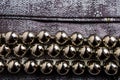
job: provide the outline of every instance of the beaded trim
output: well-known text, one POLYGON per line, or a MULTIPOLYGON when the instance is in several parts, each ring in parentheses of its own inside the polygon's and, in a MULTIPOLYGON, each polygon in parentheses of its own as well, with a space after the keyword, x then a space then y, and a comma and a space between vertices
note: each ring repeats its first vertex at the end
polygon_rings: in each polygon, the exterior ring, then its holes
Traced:
POLYGON ((22 65, 24 70, 24 71, 30 74, 34 73, 39 67, 41 71, 44 74, 50 74, 54 69, 61 75, 65 75, 70 71, 68 70, 72 69, 73 73, 77 75, 82 75, 87 67, 88 72, 93 75, 97 75, 101 72, 102 68, 108 75, 113 75, 117 74, 119 67, 120 49, 119 45, 120 39, 116 38, 112 36, 106 35, 105 37, 101 38, 98 36, 94 34, 92 34, 88 37, 86 38, 84 37, 78 32, 73 33, 71 36, 68 36, 64 31, 60 31, 58 32, 54 35, 49 35, 51 34, 47 31, 41 31, 37 34, 32 33, 34 32, 25 32, 21 35, 16 34, 18 33, 13 32, 1 33, 0 36, 0 53, 1 61, 0 63, 1 73, 4 69, 6 65, 8 71, 11 73, 16 73, 20 71, 22 65), (15 69, 15 70, 13 69, 14 67, 15 69))

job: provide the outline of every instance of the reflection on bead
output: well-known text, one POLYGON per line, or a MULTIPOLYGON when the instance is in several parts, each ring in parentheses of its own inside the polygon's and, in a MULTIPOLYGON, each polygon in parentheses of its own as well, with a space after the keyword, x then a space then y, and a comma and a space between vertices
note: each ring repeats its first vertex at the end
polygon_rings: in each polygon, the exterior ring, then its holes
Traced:
POLYGON ((109 50, 107 48, 103 47, 99 47, 96 51, 96 55, 98 59, 103 60, 107 59, 108 57, 109 59, 110 54, 109 50))
POLYGON ((22 40, 24 44, 30 44, 34 42, 35 37, 34 33, 30 32, 24 32, 21 37, 22 37, 22 40))
POLYGON ((38 57, 42 56, 44 53, 44 47, 42 45, 38 44, 34 44, 31 48, 31 52, 33 56, 38 57))
POLYGON ((19 45, 15 46, 14 50, 14 54, 19 57, 23 57, 26 53, 27 49, 23 44, 17 44, 19 45))
POLYGON ((4 71, 3 70, 5 69, 5 66, 3 62, 1 60, 0 62, 0 73, 4 71))
POLYGON ((115 47, 116 43, 117 43, 117 39, 115 37, 111 36, 106 36, 103 38, 103 42, 106 47, 110 48, 115 47))
POLYGON ((17 43, 18 41, 18 35, 16 33, 12 32, 7 32, 5 36, 5 39, 6 43, 12 45, 17 43))
POLYGON ((88 61, 88 64, 87 65, 89 73, 93 75, 98 75, 101 71, 101 67, 100 62, 92 61, 88 61))
POLYGON ((51 44, 47 47, 47 51, 48 55, 55 58, 56 57, 60 54, 61 49, 60 49, 59 45, 55 44, 51 44))
POLYGON ((117 74, 118 70, 118 65, 114 62, 106 62, 104 66, 104 71, 107 72, 105 73, 109 75, 113 75, 117 74))
POLYGON ((117 47, 114 51, 113 55, 117 58, 120 59, 120 47, 117 47))
POLYGON ((53 65, 51 61, 45 60, 40 63, 41 71, 43 74, 50 74, 53 70, 53 65))
POLYGON ((21 65, 19 61, 15 60, 10 60, 7 64, 7 68, 10 73, 14 73, 14 74, 19 72, 21 68, 21 65))
POLYGON ((10 54, 11 50, 8 46, 4 45, 3 44, 0 48, 0 56, 5 57, 9 56, 7 55, 10 54))
POLYGON ((70 66, 69 67, 69 62, 65 61, 57 61, 59 62, 55 62, 57 63, 55 64, 57 72, 61 75, 65 75, 69 72, 70 66))
POLYGON ((56 33, 55 38, 57 43, 61 45, 65 44, 68 40, 68 36, 64 31, 60 31, 56 33))
POLYGON ((79 52, 81 58, 85 59, 89 59, 92 55, 92 50, 89 46, 85 45, 86 46, 81 46, 83 47, 79 48, 78 52, 79 52))
POLYGON ((101 41, 102 41, 100 37, 94 34, 92 35, 90 35, 88 39, 88 42, 90 46, 94 47, 98 47, 101 43, 101 41))
POLYGON ((74 74, 79 75, 83 74, 85 70, 85 63, 82 61, 73 61, 72 64, 72 70, 74 74))
POLYGON ((24 65, 24 70, 27 74, 31 74, 35 73, 35 70, 36 72, 38 65, 37 67, 37 63, 33 60, 29 60, 25 62, 24 65))
POLYGON ((48 43, 50 41, 51 37, 52 36, 48 33, 50 32, 45 31, 41 31, 37 36, 40 43, 48 43))
POLYGON ((76 54, 76 50, 72 45, 69 45, 65 46, 62 50, 62 51, 65 57, 69 58, 73 58, 76 54))
POLYGON ((76 32, 71 35, 71 40, 72 44, 76 45, 77 46, 81 45, 82 44, 84 39, 83 38, 83 37, 80 33, 76 32))

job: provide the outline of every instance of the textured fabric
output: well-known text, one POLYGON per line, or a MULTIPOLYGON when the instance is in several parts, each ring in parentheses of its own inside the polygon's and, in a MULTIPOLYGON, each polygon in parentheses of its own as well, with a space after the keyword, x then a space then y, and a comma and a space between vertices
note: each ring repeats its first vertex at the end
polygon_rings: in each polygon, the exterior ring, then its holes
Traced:
MULTIPOLYGON (((68 35, 70 35, 74 32, 79 32, 84 36, 86 37, 90 35, 91 34, 96 34, 102 37, 106 35, 112 35, 118 37, 120 36, 120 24, 119 22, 115 23, 96 23, 94 20, 94 23, 81 23, 61 22, 52 22, 46 21, 48 22, 31 20, 30 19, 36 16, 39 17, 66 17, 71 18, 75 17, 77 18, 82 17, 86 20, 87 19, 83 17, 93 17, 100 19, 96 17, 120 17, 120 7, 119 9, 120 4, 120 0, 0 0, 0 18, 1 18, 6 15, 12 16, 10 17, 16 16, 16 19, 0 19, 0 32, 15 31, 16 33, 20 33, 20 34, 25 31, 31 31, 37 33, 42 30, 46 30, 50 32, 51 34, 55 34, 56 32, 60 30, 64 30, 68 35), (29 20, 25 20, 25 17, 28 16, 29 18, 29 20), (17 17, 22 17, 22 19, 18 19, 17 17)), ((40 71, 32 75, 28 75, 24 73, 26 72, 21 71, 20 73, 16 74, 10 74, 6 71, 4 71, 4 72, 0 74, 0 80, 112 80, 117 79, 119 80, 119 74, 115 76, 108 76, 103 72, 101 72, 101 74, 97 76, 93 76, 91 75, 87 72, 84 74, 80 76, 76 76, 72 73, 69 73, 69 74, 65 76, 61 76, 54 72, 50 75, 44 75, 40 73, 40 71)))

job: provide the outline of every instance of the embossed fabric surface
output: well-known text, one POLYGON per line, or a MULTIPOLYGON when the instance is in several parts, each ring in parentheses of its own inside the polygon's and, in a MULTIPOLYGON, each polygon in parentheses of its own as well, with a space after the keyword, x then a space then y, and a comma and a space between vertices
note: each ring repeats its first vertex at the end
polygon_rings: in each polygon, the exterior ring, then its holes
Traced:
MULTIPOLYGON (((0 0, 0 28, 0 32, 15 31, 16 33, 20 33, 20 34, 25 31, 31 31, 37 33, 42 30, 48 30, 51 34, 55 34, 57 31, 62 30, 67 31, 65 32, 69 35, 76 31, 81 33, 82 35, 86 37, 90 35, 91 34, 96 34, 102 37, 108 34, 108 35, 112 35, 118 37, 119 37, 120 33, 120 23, 95 23, 97 22, 91 23, 81 23, 61 22, 51 22, 47 21, 47 22, 42 21, 28 20, 24 20, 24 17, 27 16, 30 18, 37 16, 38 17, 78 17, 76 18, 83 17, 120 17, 120 0, 0 0), (22 16, 22 20, 20 19, 1 19, 1 17, 4 15, 10 15, 19 17, 22 16)), ((22 70, 20 73, 16 74, 10 74, 6 71, 4 71, 4 72, 0 74, 0 80, 112 80, 117 79, 119 80, 119 74, 115 76, 108 76, 103 72, 101 72, 101 74, 97 76, 93 76, 86 72, 86 73, 80 76, 76 76, 72 73, 69 73, 69 74, 65 76, 61 76, 53 72, 53 74, 49 75, 44 75, 39 72, 39 71, 36 73, 32 75, 29 75, 25 74, 22 70)))

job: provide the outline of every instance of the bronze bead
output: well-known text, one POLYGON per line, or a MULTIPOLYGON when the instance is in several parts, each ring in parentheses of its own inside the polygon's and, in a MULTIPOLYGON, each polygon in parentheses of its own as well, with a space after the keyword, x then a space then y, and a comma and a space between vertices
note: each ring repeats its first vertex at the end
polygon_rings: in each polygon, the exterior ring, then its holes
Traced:
POLYGON ((76 32, 71 35, 71 40, 72 44, 78 46, 82 44, 84 39, 83 38, 83 37, 80 33, 76 32))
POLYGON ((68 40, 69 37, 68 36, 64 31, 60 31, 56 33, 55 38, 57 43, 61 45, 65 44, 68 40))
POLYGON ((42 56, 44 53, 44 47, 42 45, 38 44, 34 44, 31 48, 31 52, 33 56, 38 57, 42 56))

